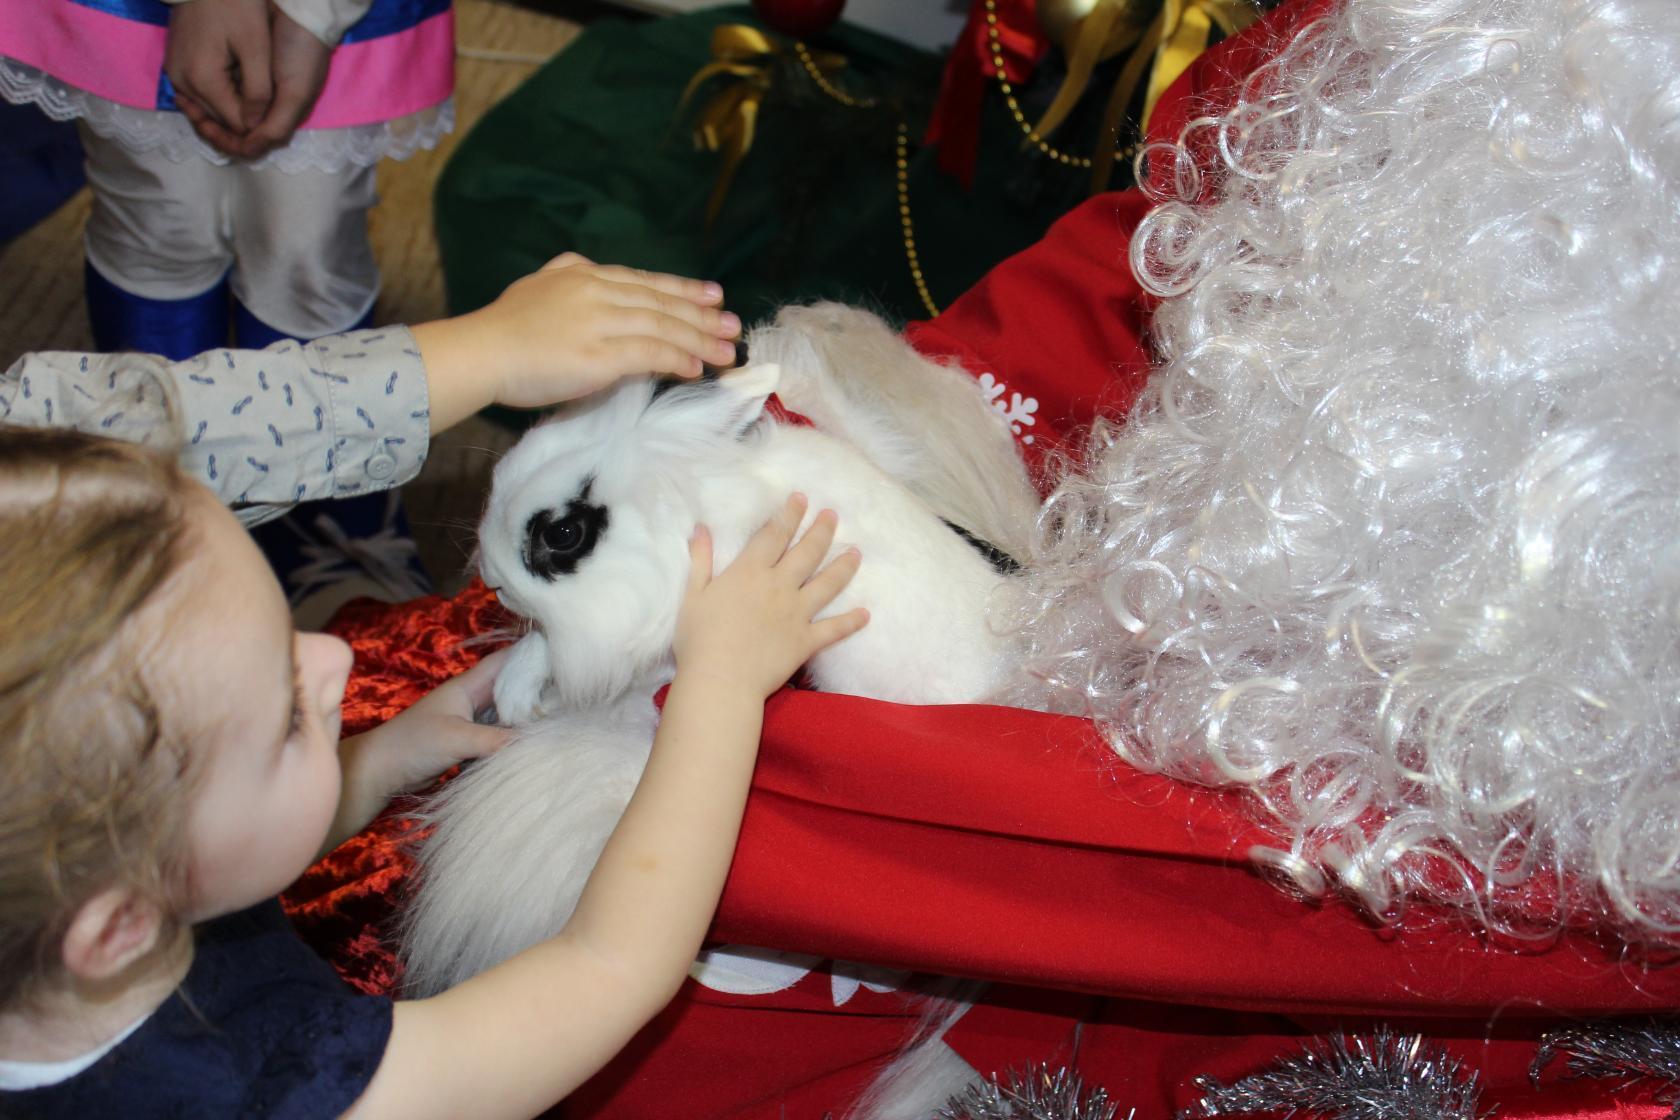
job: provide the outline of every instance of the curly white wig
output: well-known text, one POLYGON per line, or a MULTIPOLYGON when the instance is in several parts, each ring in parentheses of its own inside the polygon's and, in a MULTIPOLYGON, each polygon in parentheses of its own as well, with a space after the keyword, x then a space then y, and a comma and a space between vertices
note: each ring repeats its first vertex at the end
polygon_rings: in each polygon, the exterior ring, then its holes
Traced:
POLYGON ((1280 844, 1251 854, 1312 894, 1339 888, 1390 921, 1415 898, 1467 910, 1486 928, 1525 938, 1604 919, 1634 942, 1673 942, 1680 931, 1680 6, 1672 0, 1356 0, 1309 27, 1245 87, 1238 107, 1149 155, 1156 206, 1133 239, 1132 269, 1163 302, 1153 323, 1160 364, 1131 418, 1096 428, 1084 469, 1064 479, 1047 507, 1033 570, 1032 669, 1062 708, 1093 714, 1125 761, 1183 780, 1245 790, 1280 844), (1201 181, 1190 152, 1212 152, 1217 173, 1201 181))

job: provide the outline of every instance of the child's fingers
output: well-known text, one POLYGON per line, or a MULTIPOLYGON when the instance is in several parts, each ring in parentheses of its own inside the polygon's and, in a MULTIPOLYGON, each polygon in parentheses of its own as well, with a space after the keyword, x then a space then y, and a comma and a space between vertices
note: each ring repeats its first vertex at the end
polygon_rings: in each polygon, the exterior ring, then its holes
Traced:
POLYGON ((679 317, 651 309, 635 308, 619 308, 611 317, 605 332, 609 338, 648 338, 671 344, 704 361, 724 365, 732 363, 735 356, 734 344, 679 317))
POLYGON ((720 304, 722 300, 722 288, 717 283, 614 265, 598 266, 597 273, 603 278, 619 283, 645 286, 701 304, 720 304))
POLYGON ((738 562, 747 561, 766 568, 774 565, 784 554, 803 516, 808 501, 802 493, 792 493, 777 514, 756 531, 742 550, 738 562))
POLYGON ((263 120, 275 95, 270 66, 270 43, 267 35, 251 34, 232 44, 239 67, 239 80, 237 90, 239 102, 239 113, 231 123, 242 131, 249 130, 263 120))
POLYGON ((243 155, 242 138, 226 129, 200 105, 188 98, 177 96, 177 103, 197 134, 207 143, 227 155, 237 157, 243 155), (186 109, 190 103, 192 110, 186 109))
POLYGON ((184 89, 177 89, 175 94, 177 108, 188 121, 196 127, 200 122, 210 119, 209 111, 184 89))
POLYGON ((861 564, 861 555, 856 548, 848 548, 804 583, 801 589, 801 607, 814 615, 829 605, 852 580, 857 573, 861 564))
POLYGON ((653 311, 686 322, 710 337, 734 338, 741 333, 741 321, 735 314, 717 307, 699 303, 640 285, 613 284, 608 292, 608 298, 621 307, 653 311))
POLYGON ((462 693, 467 703, 466 718, 473 719, 478 712, 487 708, 492 703, 494 683, 509 653, 506 648, 485 656, 476 665, 455 677, 450 683, 462 693))
POLYGON ((611 338, 601 343, 599 365, 603 373, 618 375, 649 373, 667 374, 685 378, 696 378, 703 372, 703 358, 666 339, 642 336, 611 338))
POLYGON ((187 90, 192 98, 202 105, 213 121, 230 130, 241 129, 242 111, 238 95, 229 71, 216 65, 200 66, 174 80, 178 87, 187 90))
POLYGON ((865 608, 859 607, 833 617, 814 621, 809 631, 812 641, 811 651, 813 655, 817 652, 861 630, 869 620, 869 613, 865 608))
POLYGON ((288 143, 313 104, 313 90, 293 85, 282 87, 277 93, 266 113, 249 133, 248 140, 253 154, 259 154, 288 143))
POLYGON ((691 595, 701 590, 710 582, 713 572, 713 551, 711 535, 708 528, 704 524, 696 526, 689 543, 690 565, 688 584, 688 591, 691 595))
POLYGON ((778 566, 802 585, 821 565, 833 542, 838 519, 834 511, 826 509, 819 512, 805 532, 787 551, 778 566))
POLYGON ((542 266, 538 271, 547 271, 583 265, 594 265, 592 260, 574 251, 567 251, 551 259, 542 266))
POLYGON ((509 728, 477 724, 473 724, 463 731, 456 754, 459 760, 484 757, 496 753, 514 737, 514 731, 509 728))

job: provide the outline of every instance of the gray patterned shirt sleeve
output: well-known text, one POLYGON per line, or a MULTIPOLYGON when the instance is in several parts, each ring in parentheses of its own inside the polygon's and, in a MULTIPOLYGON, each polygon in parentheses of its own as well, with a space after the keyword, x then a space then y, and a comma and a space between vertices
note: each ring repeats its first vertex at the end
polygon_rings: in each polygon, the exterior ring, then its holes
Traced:
POLYGON ((149 355, 48 352, 25 355, 0 377, 0 422, 31 426, 59 426, 164 446, 179 445, 182 465, 235 510, 247 525, 269 520, 296 502, 355 495, 400 485, 420 471, 430 442, 426 379, 416 344, 406 327, 391 327, 330 336, 311 343, 281 342, 261 351, 214 350, 185 361, 171 363, 149 355), (161 403, 164 394, 173 401, 173 410, 161 403))

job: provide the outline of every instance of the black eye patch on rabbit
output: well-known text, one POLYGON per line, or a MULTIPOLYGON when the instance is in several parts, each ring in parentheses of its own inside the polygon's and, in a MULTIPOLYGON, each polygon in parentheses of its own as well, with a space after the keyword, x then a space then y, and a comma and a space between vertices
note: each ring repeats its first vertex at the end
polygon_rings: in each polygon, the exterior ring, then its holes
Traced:
POLYGON ((607 508, 588 501, 594 480, 592 476, 586 480, 578 495, 569 501, 564 511, 557 516, 555 510, 541 509, 526 524, 526 545, 523 558, 526 569, 539 578, 551 581, 564 574, 571 574, 593 550, 607 527, 609 518, 607 508))

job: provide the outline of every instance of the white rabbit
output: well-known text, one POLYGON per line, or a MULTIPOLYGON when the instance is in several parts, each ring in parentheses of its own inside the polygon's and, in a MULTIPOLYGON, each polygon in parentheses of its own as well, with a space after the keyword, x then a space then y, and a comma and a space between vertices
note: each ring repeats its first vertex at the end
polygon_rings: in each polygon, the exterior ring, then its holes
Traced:
POLYGON ((503 721, 521 725, 548 711, 606 702, 632 688, 647 692, 668 675, 670 642, 688 565, 687 541, 697 522, 706 522, 714 537, 717 565, 726 565, 792 489, 806 492, 812 512, 831 507, 841 516, 835 549, 857 544, 867 561, 832 611, 867 602, 873 622, 864 634, 822 652, 808 667, 815 686, 896 701, 955 702, 981 700, 999 685, 1011 664, 1009 645, 987 625, 987 605, 1004 581, 992 564, 915 497, 850 446, 818 430, 757 420, 779 377, 778 366, 762 365, 689 386, 631 382, 531 432, 499 463, 480 535, 482 573, 508 607, 534 623, 495 692, 503 721))
POLYGON ((838 428, 873 433, 872 452, 947 508, 933 509, 855 447, 825 432, 760 417, 780 370, 764 364, 688 385, 632 380, 568 409, 528 434, 498 465, 480 532, 480 570, 507 607, 531 621, 495 685, 499 718, 523 729, 519 740, 465 771, 422 814, 436 828, 420 850, 419 886, 403 934, 409 988, 422 995, 456 984, 560 929, 639 776, 656 722, 650 696, 671 674, 670 646, 688 564, 688 539, 700 521, 711 528, 720 569, 794 489, 840 514, 835 549, 857 545, 865 563, 831 612, 867 603, 871 625, 816 656, 807 668, 815 687, 913 703, 979 702, 1006 684, 1015 661, 1012 641, 987 624, 992 600, 1008 593, 1008 579, 941 516, 974 535, 1019 540, 1036 500, 1004 426, 967 375, 923 361, 866 313, 821 307, 793 313, 751 343, 787 358, 793 400, 838 428), (944 434, 934 444, 960 450, 944 464, 916 460, 912 435, 924 421, 944 434), (844 387, 847 331, 855 331, 874 361, 844 387), (919 380, 885 395, 872 384, 919 380))

